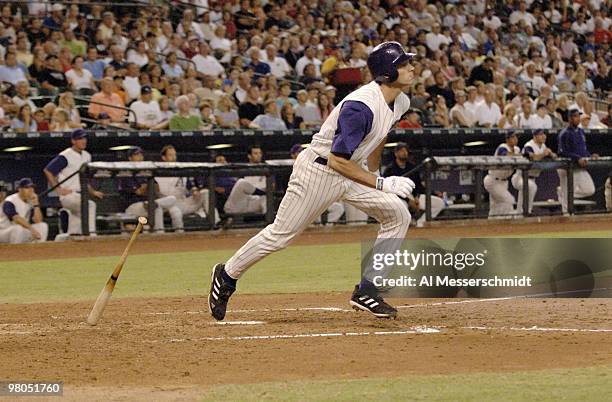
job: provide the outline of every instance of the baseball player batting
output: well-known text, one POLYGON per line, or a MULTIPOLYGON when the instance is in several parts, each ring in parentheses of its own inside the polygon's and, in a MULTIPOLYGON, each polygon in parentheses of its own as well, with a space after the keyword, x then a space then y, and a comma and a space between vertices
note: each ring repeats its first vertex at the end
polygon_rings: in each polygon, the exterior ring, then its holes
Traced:
MULTIPOLYGON (((412 193, 416 183, 405 177, 393 176, 384 178, 371 173, 378 170, 382 152, 388 132, 409 108, 410 100, 402 90, 412 83, 414 76, 414 68, 410 63, 414 54, 406 53, 398 42, 384 42, 373 49, 367 60, 368 67, 375 79, 346 96, 332 111, 307 149, 300 153, 294 165, 286 193, 281 203, 274 222, 253 237, 225 263, 216 264, 212 271, 212 281, 208 299, 209 308, 213 317, 218 320, 224 319, 229 299, 236 289, 237 280, 253 265, 271 253, 283 249, 302 231, 335 202, 343 201, 365 212, 376 219, 381 224, 374 247, 397 247, 406 234, 411 220, 407 204, 400 197, 405 198, 412 193), (367 169, 361 168, 367 161, 367 169)), ((380 297, 368 274, 364 274, 360 283, 356 285, 350 301, 353 308, 367 311, 378 317, 395 317, 398 311, 380 297)))

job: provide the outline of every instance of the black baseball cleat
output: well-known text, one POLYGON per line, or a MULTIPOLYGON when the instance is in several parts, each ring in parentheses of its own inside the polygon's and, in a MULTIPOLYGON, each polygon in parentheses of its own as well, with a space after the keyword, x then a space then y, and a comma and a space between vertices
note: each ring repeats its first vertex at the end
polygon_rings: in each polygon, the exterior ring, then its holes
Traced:
POLYGON ((226 312, 228 301, 230 297, 235 291, 235 287, 232 286, 225 281, 222 275, 224 268, 224 264, 219 263, 214 266, 212 270, 211 285, 210 291, 208 297, 208 304, 211 315, 216 319, 220 321, 224 319, 226 312))
POLYGON ((381 318, 396 318, 397 314, 397 310, 393 307, 384 301, 382 297, 378 296, 372 296, 359 289, 359 285, 356 285, 350 301, 349 302, 353 309, 365 311, 369 312, 375 316, 381 318))

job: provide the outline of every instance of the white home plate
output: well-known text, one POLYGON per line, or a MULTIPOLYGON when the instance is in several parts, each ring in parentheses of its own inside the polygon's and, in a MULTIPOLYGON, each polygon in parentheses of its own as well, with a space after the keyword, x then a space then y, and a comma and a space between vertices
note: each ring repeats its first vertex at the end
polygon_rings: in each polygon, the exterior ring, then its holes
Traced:
POLYGON ((265 324, 265 322, 263 321, 222 321, 218 322, 215 322, 215 324, 220 325, 256 325, 265 324))

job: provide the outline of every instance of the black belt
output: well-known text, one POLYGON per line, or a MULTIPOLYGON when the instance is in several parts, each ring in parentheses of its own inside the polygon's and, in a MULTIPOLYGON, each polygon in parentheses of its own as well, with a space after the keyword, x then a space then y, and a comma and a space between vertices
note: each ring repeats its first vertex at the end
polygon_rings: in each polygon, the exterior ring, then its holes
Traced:
POLYGON ((502 178, 494 177, 493 176, 494 180, 499 181, 506 181, 509 179, 507 178, 502 178))
POLYGON ((316 163, 326 166, 328 162, 327 159, 324 158, 319 156, 313 161, 316 163))

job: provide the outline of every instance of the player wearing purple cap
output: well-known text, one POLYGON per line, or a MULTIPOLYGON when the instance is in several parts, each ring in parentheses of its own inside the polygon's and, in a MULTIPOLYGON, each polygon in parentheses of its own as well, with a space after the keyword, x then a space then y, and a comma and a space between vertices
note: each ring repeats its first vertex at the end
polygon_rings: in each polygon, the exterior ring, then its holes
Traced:
MULTIPOLYGON (((405 92, 414 80, 414 68, 410 62, 413 55, 405 52, 399 42, 385 42, 373 48, 367 63, 374 80, 349 94, 333 109, 313 138, 309 147, 298 155, 294 165, 288 188, 277 212, 275 221, 251 239, 224 264, 216 264, 213 268, 212 281, 208 299, 209 308, 213 317, 218 320, 224 319, 229 298, 235 290, 237 281, 250 267, 271 253, 286 247, 300 233, 335 202, 344 201, 367 213, 381 223, 373 253, 392 253, 398 249, 408 230, 411 218, 406 202, 401 199, 412 193, 415 185, 409 178, 394 176, 383 178, 372 172, 379 170, 382 152, 389 131, 409 108, 411 102, 405 92)), ((367 264, 361 283, 355 287, 349 303, 353 308, 369 312, 377 317, 396 317, 397 310, 384 301, 373 284, 374 272, 367 264)))
POLYGON ((43 222, 43 216, 40 207, 38 197, 34 189, 34 184, 30 178, 22 178, 18 183, 17 188, 17 192, 7 197, 1 205, 0 210, 0 243, 24 243, 32 241, 38 241, 43 242, 47 240, 48 231, 48 227, 47 223, 43 222))
MULTIPOLYGON (((81 189, 78 174, 72 175, 79 170, 83 164, 91 162, 91 155, 86 151, 87 143, 87 133, 82 129, 75 129, 71 135, 71 140, 72 146, 64 150, 48 163, 44 170, 45 175, 50 186, 55 187, 60 182, 65 181, 54 190, 59 194, 60 202, 63 207, 70 212, 68 223, 68 235, 81 234, 81 189)), ((88 217, 89 231, 90 235, 95 235, 96 231, 96 205, 94 201, 88 200, 88 217)), ((104 194, 89 185, 88 190, 90 196, 99 199, 103 198, 104 194)))

